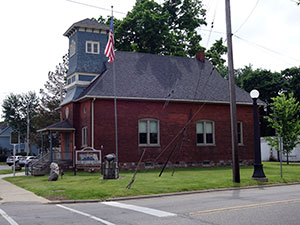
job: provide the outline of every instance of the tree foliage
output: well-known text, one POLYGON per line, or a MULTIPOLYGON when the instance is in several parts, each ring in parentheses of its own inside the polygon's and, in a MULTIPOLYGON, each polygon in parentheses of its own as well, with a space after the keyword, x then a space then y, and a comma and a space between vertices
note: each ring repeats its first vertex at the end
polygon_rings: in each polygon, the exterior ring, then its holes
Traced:
MULTIPOLYGON (((25 138, 27 130, 27 117, 29 114, 29 118, 31 122, 37 115, 37 109, 39 105, 39 99, 36 94, 35 92, 29 92, 25 94, 14 94, 12 93, 5 98, 2 105, 2 111, 4 120, 5 120, 13 130, 13 131, 20 132, 21 138, 25 138)), ((35 132, 36 127, 35 127, 33 123, 30 123, 30 132, 35 132)))
POLYGON ((282 71, 281 72, 282 76, 286 79, 287 85, 286 84, 286 89, 289 93, 293 93, 295 98, 298 100, 296 101, 300 101, 300 84, 299 86, 300 80, 300 66, 299 68, 295 67, 291 67, 293 68, 288 68, 282 71))
POLYGON ((49 101, 58 103, 59 104, 62 98, 63 99, 64 97, 66 92, 65 87, 66 81, 66 77, 68 70, 69 61, 68 54, 67 54, 62 57, 62 62, 57 65, 55 69, 55 71, 49 71, 48 75, 48 79, 44 85, 44 89, 40 89, 40 91, 42 103, 49 102, 49 101))
POLYGON ((226 74, 228 74, 228 68, 223 64, 227 61, 221 57, 225 54, 227 53, 227 47, 223 45, 223 40, 222 38, 218 40, 216 40, 216 41, 209 50, 206 51, 206 55, 207 59, 211 61, 211 62, 216 68, 223 77, 226 77, 225 73, 226 74))
POLYGON ((69 59, 67 54, 62 57, 62 62, 57 65, 54 71, 49 71, 48 75, 48 79, 44 85, 44 89, 40 89, 41 99, 41 103, 39 109, 38 107, 39 116, 35 118, 34 122, 38 128, 43 128, 54 123, 59 122, 60 118, 60 112, 58 109, 61 102, 64 97, 66 92, 65 88, 67 72, 68 72, 69 59))
MULTIPOLYGON (((206 49, 200 45, 201 36, 197 30, 202 26, 206 25, 205 17, 207 12, 203 7, 201 0, 165 0, 161 5, 152 0, 137 0, 135 5, 132 10, 128 13, 124 19, 120 20, 114 18, 115 45, 117 50, 125 51, 142 52, 155 54, 193 57, 197 51, 206 49)), ((218 69, 222 67, 225 61, 221 56, 226 53, 227 49, 222 43, 222 39, 219 39, 207 52, 207 57, 218 69)), ((104 19, 101 15, 97 21, 109 25, 110 21, 110 17, 104 19)))
MULTIPOLYGON (((288 155, 293 149, 296 145, 300 143, 300 137, 299 139, 300 131, 300 126, 299 113, 300 107, 299 103, 293 96, 293 94, 289 94, 289 97, 284 94, 280 94, 279 96, 272 98, 273 102, 270 104, 272 112, 266 117, 271 127, 275 129, 277 136, 282 137, 283 141, 283 151, 287 156, 287 164, 288 162, 288 155)), ((267 140, 269 141, 271 146, 275 146, 278 151, 279 148, 279 142, 278 138, 273 138, 269 137, 267 140)))
POLYGON ((250 66, 245 66, 244 68, 236 70, 235 74, 236 78, 236 84, 241 88, 249 92, 254 89, 255 89, 259 90, 260 94, 259 98, 267 103, 270 103, 272 98, 277 96, 278 94, 286 89, 286 81, 282 75, 280 73, 276 72, 271 72, 270 70, 262 69, 257 69, 253 70, 252 65, 248 65, 250 66))
POLYGON ((200 45, 201 37, 196 30, 198 28, 202 25, 206 25, 205 18, 205 11, 200 0, 165 0, 163 4, 159 4, 152 0, 138 0, 133 8, 122 21, 115 21, 115 30, 116 48, 119 50, 128 51, 143 52, 155 54, 185 56, 194 56, 197 51, 202 49, 200 45))

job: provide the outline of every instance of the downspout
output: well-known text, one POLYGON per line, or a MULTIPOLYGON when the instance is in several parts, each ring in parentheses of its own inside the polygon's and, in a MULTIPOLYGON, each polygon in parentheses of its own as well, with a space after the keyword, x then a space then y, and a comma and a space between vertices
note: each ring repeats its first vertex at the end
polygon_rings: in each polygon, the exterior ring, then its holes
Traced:
POLYGON ((91 121, 92 119, 91 124, 91 143, 92 141, 91 145, 93 145, 90 147, 94 148, 94 102, 96 99, 97 98, 93 98, 91 108, 91 121))

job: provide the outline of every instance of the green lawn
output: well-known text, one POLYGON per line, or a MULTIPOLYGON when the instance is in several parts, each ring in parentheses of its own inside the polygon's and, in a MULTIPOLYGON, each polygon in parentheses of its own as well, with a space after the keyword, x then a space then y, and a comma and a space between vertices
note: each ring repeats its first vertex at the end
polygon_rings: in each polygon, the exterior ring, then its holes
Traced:
MULTIPOLYGON (((12 174, 13 172, 13 170, 12 169, 9 169, 5 170, 0 170, 0 175, 8 174, 12 174)), ((17 173, 26 171, 24 169, 24 168, 20 171, 14 171, 17 173)))
POLYGON ((130 182, 133 172, 120 172, 121 179, 115 180, 107 180, 99 179, 103 176, 99 173, 78 172, 75 177, 72 172, 65 172, 64 178, 54 182, 47 181, 48 176, 36 177, 31 176, 23 177, 10 177, 5 179, 17 185, 33 192, 41 196, 51 199, 104 199, 115 197, 142 195, 176 192, 209 189, 247 186, 252 185, 258 185, 277 183, 300 182, 300 164, 283 165, 283 180, 280 176, 280 167, 279 163, 264 163, 264 171, 269 181, 268 183, 263 183, 255 181, 251 179, 253 172, 253 166, 245 167, 241 167, 241 184, 234 184, 232 181, 232 171, 231 167, 199 168, 192 168, 176 169, 173 177, 172 170, 168 169, 163 173, 162 177, 158 177, 160 170, 144 170, 137 173, 136 179, 130 190, 126 189, 127 184, 130 182))

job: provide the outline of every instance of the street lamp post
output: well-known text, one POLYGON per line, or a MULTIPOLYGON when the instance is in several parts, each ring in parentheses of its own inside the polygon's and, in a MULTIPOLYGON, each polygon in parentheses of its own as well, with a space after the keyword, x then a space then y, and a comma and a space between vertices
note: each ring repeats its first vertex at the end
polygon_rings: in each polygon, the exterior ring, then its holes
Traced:
POLYGON ((250 96, 253 100, 253 108, 254 128, 254 150, 255 155, 254 168, 254 172, 252 176, 252 179, 260 181, 267 182, 268 180, 264 173, 263 168, 263 166, 261 162, 261 154, 260 139, 259 128, 258 123, 259 125, 258 119, 257 100, 259 96, 259 92, 255 89, 250 92, 250 96))

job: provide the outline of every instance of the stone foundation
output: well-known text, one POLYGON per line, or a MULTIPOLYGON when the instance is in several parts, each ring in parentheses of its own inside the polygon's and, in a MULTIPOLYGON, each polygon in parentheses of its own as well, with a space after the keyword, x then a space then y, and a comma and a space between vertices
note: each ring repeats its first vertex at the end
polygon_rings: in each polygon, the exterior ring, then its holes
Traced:
MULTIPOLYGON (((179 162, 171 163, 169 162, 166 167, 167 168, 180 168, 201 167, 211 167, 232 166, 232 162, 233 161, 229 160, 212 161, 204 160, 206 161, 198 162, 179 162)), ((164 165, 164 163, 160 162, 155 162, 157 163, 151 162, 141 162, 139 166, 138 170, 151 169, 161 169, 164 165)), ((133 162, 129 162, 127 163, 119 163, 119 168, 124 171, 127 170, 135 170, 137 165, 137 163, 133 162)), ((253 165, 254 161, 252 160, 240 160, 240 166, 248 166, 253 165)))

